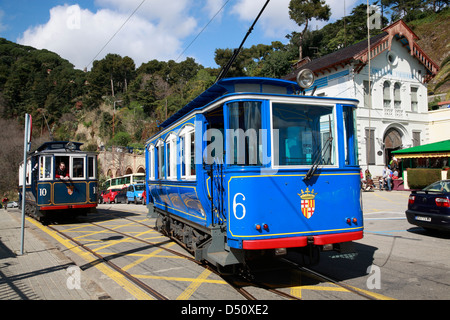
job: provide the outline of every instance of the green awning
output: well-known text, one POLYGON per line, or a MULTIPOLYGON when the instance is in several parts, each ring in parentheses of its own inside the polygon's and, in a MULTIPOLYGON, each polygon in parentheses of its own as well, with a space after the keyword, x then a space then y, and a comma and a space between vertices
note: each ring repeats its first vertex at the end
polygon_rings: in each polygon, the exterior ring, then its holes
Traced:
POLYGON ((393 151, 392 154, 394 154, 397 159, 414 158, 418 158, 441 157, 450 157, 450 140, 446 140, 438 142, 419 146, 393 151))

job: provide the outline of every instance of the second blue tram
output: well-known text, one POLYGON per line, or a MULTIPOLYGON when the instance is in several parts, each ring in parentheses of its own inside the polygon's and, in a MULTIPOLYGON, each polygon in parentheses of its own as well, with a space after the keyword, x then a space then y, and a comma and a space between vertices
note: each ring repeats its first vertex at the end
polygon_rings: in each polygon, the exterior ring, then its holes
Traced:
POLYGON ((156 225, 159 230, 182 243, 200 260, 206 260, 219 267, 233 266, 246 263, 249 258, 270 253, 281 254, 291 250, 308 250, 328 248, 341 249, 348 243, 363 238, 363 220, 360 199, 360 170, 357 159, 355 112, 358 100, 300 95, 303 89, 295 82, 266 78, 227 78, 219 81, 162 124, 162 130, 146 142, 146 171, 147 201, 151 216, 156 217, 156 225))
POLYGON ((97 207, 98 199, 97 154, 80 150, 82 143, 66 141, 51 141, 43 144, 28 156, 26 166, 22 163, 19 169, 19 192, 22 199, 23 170, 26 170, 25 213, 41 221, 45 221, 49 213, 57 213, 62 215, 77 214, 84 214, 97 207))

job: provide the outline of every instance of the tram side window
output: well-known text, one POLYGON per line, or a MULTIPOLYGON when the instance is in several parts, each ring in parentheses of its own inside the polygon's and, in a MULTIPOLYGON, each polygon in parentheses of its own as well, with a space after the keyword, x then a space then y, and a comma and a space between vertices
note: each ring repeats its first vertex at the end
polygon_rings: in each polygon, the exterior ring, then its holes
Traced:
POLYGON ((344 141, 345 147, 345 165, 357 165, 357 149, 358 151, 357 144, 356 126, 355 119, 356 119, 355 114, 355 109, 349 106, 344 106, 344 133, 345 137, 344 141))
POLYGON ((51 179, 52 175, 52 156, 43 156, 39 158, 39 180, 44 180, 51 179))
POLYGON ((177 157, 176 159, 177 152, 176 135, 172 134, 168 137, 167 143, 166 141, 167 149, 167 175, 168 179, 176 179, 177 177, 177 157))
POLYGON ((262 128, 261 111, 261 101, 241 101, 239 102, 233 102, 228 104, 228 122, 229 130, 227 130, 227 141, 228 141, 226 154, 227 164, 231 165, 246 166, 262 166, 262 152, 263 145, 260 132, 262 128))
POLYGON ((149 164, 150 172, 149 170, 150 176, 150 180, 154 180, 155 178, 155 149, 154 145, 151 145, 149 149, 149 164))
POLYGON ((187 126, 181 131, 180 135, 180 139, 181 173, 181 178, 186 179, 191 179, 196 177, 196 171, 195 167, 196 163, 195 154, 195 132, 193 126, 187 126))
POLYGON ((96 174, 95 173, 95 157, 88 157, 88 177, 91 178, 95 178, 96 174))
POLYGON ((84 178, 84 158, 78 157, 73 157, 72 162, 72 178, 84 178))
POLYGON ((157 147, 158 167, 158 179, 165 179, 165 149, 164 143, 162 140, 158 142, 157 147))
POLYGON ((191 131, 190 134, 190 176, 195 176, 196 174, 195 163, 196 165, 195 158, 195 135, 193 131, 191 131))

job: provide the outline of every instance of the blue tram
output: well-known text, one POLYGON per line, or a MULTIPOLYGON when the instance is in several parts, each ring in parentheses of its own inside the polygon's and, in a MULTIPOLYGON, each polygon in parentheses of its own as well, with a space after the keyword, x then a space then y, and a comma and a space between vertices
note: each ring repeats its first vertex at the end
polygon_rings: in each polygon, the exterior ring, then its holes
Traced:
POLYGON ((358 100, 326 97, 304 96, 305 88, 294 82, 277 79, 241 77, 220 80, 163 123, 161 131, 146 142, 146 184, 149 215, 156 218, 156 228, 177 240, 193 253, 198 260, 206 260, 220 268, 239 265, 259 255, 280 255, 293 250, 316 255, 322 249, 344 250, 351 241, 363 238, 363 222, 360 193, 360 169, 358 164, 355 113, 358 100))
MULTIPOLYGON (((82 143, 66 141, 45 142, 27 157, 26 176, 25 213, 41 221, 45 220, 49 213, 56 212, 66 215, 71 214, 84 214, 96 207, 98 202, 97 156, 94 152, 87 152, 79 150, 82 143)), ((23 162, 19 169, 19 192, 22 199, 23 173, 24 167, 23 162)))

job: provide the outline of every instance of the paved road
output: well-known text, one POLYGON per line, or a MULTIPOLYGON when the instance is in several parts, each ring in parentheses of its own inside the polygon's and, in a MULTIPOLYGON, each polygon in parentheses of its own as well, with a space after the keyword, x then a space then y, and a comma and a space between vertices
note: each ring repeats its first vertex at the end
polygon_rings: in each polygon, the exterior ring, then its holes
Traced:
POLYGON ((363 193, 363 204, 365 231, 363 239, 355 243, 359 254, 354 260, 334 257, 330 253, 323 259, 317 269, 332 275, 360 288, 366 288, 383 295, 397 299, 437 300, 450 299, 450 234, 440 233, 431 233, 408 223, 405 216, 409 193, 398 191, 377 191, 363 193))
MULTIPOLYGON (((359 289, 374 298, 385 299, 450 300, 450 234, 430 233, 407 222, 404 212, 407 206, 408 192, 388 192, 376 191, 363 194, 365 233, 364 238, 354 243, 358 255, 339 254, 335 252, 323 252, 321 262, 314 269, 346 284, 359 289)), ((128 218, 153 226, 154 220, 146 218, 146 207, 141 205, 112 204, 99 206, 99 215, 93 217, 100 224, 153 242, 160 241, 158 246, 144 246, 133 239, 102 230, 83 221, 57 225, 56 227, 70 234, 110 260, 120 265, 130 273, 160 290, 170 299, 207 300, 223 299, 234 300, 243 299, 220 278, 199 266, 161 250, 162 245, 176 250, 177 245, 142 225, 127 220, 104 216, 114 212, 125 212, 128 218)), ((90 257, 78 247, 56 235, 35 221, 28 219, 26 224, 48 241, 52 251, 56 248, 82 269, 82 285, 88 280, 95 281, 103 297, 114 299, 144 299, 148 298, 133 285, 109 270, 95 258, 90 257)), ((330 283, 318 280, 297 272, 277 272, 271 271, 260 278, 269 285, 302 299, 308 300, 312 299, 321 300, 361 299, 362 298, 330 283)), ((259 299, 280 299, 252 285, 243 285, 253 294, 257 294, 259 299)), ((13 216, 19 213, 18 209, 10 211, 13 216)))

